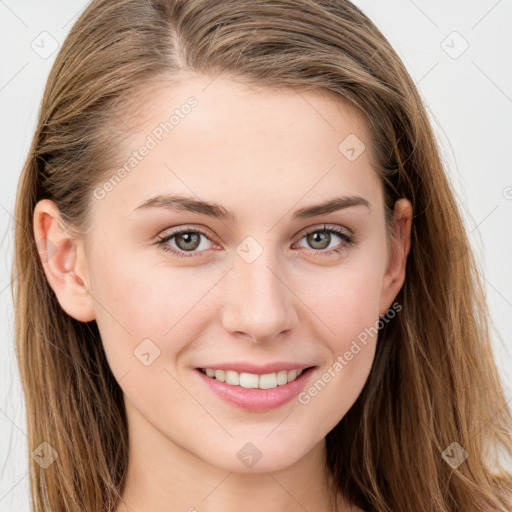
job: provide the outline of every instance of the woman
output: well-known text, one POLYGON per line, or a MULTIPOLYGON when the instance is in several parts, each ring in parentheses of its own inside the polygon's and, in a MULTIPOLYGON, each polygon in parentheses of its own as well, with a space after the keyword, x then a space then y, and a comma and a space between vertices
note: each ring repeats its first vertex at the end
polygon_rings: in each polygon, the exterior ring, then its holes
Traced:
POLYGON ((230 510, 429 511, 510 511, 512 479, 497 454, 510 454, 512 422, 492 355, 485 300, 461 217, 444 170, 425 109, 410 76, 385 38, 363 13, 347 1, 254 1, 101 0, 91 2, 69 34, 50 74, 34 139, 21 178, 16 207, 16 331, 19 363, 25 390, 31 450, 31 487, 35 511, 102 510, 230 510))

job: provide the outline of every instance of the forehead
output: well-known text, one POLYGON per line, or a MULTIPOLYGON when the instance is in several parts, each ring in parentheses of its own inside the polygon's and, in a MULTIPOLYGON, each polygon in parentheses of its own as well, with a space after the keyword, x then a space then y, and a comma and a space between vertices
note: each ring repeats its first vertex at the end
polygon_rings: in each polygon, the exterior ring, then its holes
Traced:
POLYGON ((120 148, 129 150, 140 136, 152 135, 159 145, 172 146, 191 135, 195 137, 196 146, 217 138, 217 146, 234 148, 239 146, 243 149, 251 147, 251 142, 259 146, 265 138, 269 150, 278 144, 283 152, 289 142, 310 141, 306 148, 325 141, 324 145, 339 151, 338 145, 347 135, 356 135, 366 143, 366 150, 370 150, 369 134, 360 114, 345 98, 326 89, 297 87, 270 87, 254 84, 235 77, 219 76, 215 77, 192 72, 174 83, 158 82, 138 91, 130 102, 130 108, 126 109, 124 119, 120 116, 123 139, 120 148))
POLYGON ((159 85, 137 95, 127 116, 120 121, 128 128, 117 148, 119 159, 110 174, 124 167, 123 177, 109 196, 117 198, 124 208, 130 210, 157 193, 181 193, 223 203, 228 197, 234 201, 242 199, 253 207, 268 207, 277 200, 296 203, 304 197, 311 200, 329 197, 335 193, 364 196, 375 204, 380 182, 370 163, 371 146, 366 126, 358 112, 345 100, 331 92, 319 89, 273 88, 258 86, 222 76, 193 75, 176 83, 159 85), (261 198, 261 204, 256 205, 252 199, 261 198))

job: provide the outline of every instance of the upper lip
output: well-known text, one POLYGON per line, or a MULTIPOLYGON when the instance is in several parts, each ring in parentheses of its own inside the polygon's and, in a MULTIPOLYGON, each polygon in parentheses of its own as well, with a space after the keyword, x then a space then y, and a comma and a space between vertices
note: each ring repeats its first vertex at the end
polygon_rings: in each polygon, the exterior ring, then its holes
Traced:
POLYGON ((262 375, 277 372, 282 370, 305 369, 315 365, 283 361, 281 362, 277 361, 277 362, 268 363, 263 365, 260 365, 248 362, 231 362, 219 363, 202 366, 203 369, 210 368, 216 370, 233 370, 242 373, 242 372, 262 375))

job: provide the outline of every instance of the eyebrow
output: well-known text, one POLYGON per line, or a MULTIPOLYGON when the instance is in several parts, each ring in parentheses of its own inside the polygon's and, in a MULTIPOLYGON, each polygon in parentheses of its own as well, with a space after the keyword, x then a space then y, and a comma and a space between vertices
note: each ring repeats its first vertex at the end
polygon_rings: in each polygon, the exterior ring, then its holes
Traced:
MULTIPOLYGON (((235 214, 217 203, 198 200, 184 196, 178 195, 157 195, 149 199, 134 209, 132 213, 139 210, 144 210, 152 208, 163 208, 176 211, 188 211, 223 220, 228 220, 236 224, 237 219, 235 214)), ((345 196, 333 198, 321 203, 304 207, 295 211, 291 219, 293 221, 330 213, 347 208, 361 205, 366 207, 371 211, 370 203, 365 199, 359 196, 345 196)))

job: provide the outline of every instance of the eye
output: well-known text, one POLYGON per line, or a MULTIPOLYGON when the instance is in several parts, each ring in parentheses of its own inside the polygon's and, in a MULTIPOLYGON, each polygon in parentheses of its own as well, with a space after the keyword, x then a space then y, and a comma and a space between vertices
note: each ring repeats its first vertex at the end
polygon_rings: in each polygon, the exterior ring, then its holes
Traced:
MULTIPOLYGON (((202 243, 202 237, 211 242, 207 234, 200 230, 185 227, 160 236, 156 242, 163 250, 179 257, 195 257, 196 253, 200 253, 206 249, 202 243), (174 247, 168 243, 172 241, 175 244, 174 247)), ((324 225, 322 229, 317 228, 306 233, 299 240, 306 239, 308 244, 321 255, 329 255, 333 253, 338 253, 344 250, 346 246, 355 244, 355 237, 349 232, 339 227, 331 227, 324 225), (333 234, 344 242, 339 244, 333 249, 323 251, 331 244, 333 234), (317 237, 318 233, 323 233, 323 236, 317 237)))
POLYGON ((196 252, 197 249, 206 249, 202 246, 201 237, 203 237, 209 240, 208 236, 203 231, 187 228, 182 228, 171 233, 165 234, 158 239, 157 244, 165 251, 180 257, 193 257, 194 255, 185 253, 196 252), (176 248, 174 248, 167 243, 173 240, 176 248))
POLYGON ((355 237, 349 232, 339 227, 330 227, 325 225, 320 229, 316 229, 305 233, 301 239, 306 239, 307 243, 314 249, 318 249, 319 255, 329 255, 335 253, 339 253, 347 247, 355 244, 355 237), (328 248, 332 240, 332 235, 340 239, 344 242, 329 250, 325 251, 322 250, 328 248), (321 237, 317 235, 322 234, 321 237))

